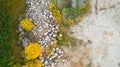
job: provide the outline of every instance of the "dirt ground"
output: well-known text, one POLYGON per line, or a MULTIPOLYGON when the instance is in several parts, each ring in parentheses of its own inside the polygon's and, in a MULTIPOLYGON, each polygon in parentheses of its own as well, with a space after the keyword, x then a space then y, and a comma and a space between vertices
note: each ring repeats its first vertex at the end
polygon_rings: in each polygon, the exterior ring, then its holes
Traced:
POLYGON ((78 42, 78 46, 74 47, 66 48, 68 47, 61 47, 64 49, 65 53, 65 54, 67 61, 59 63, 57 66, 58 67, 120 67, 120 33, 120 0, 91 0, 91 13, 84 16, 83 20, 77 24, 72 26, 71 27, 70 29, 73 33, 69 35, 76 38, 82 40, 86 43, 83 43, 80 47, 78 42))

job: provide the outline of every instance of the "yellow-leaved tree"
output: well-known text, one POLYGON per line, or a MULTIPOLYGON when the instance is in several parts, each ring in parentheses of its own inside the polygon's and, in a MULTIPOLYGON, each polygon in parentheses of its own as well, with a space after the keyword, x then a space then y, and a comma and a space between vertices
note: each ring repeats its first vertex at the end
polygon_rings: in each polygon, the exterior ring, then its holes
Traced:
POLYGON ((42 54, 42 48, 40 44, 36 43, 29 43, 27 47, 25 47, 26 60, 27 59, 29 60, 34 59, 38 57, 42 54))
POLYGON ((34 25, 30 19, 27 18, 23 19, 20 23, 20 24, 22 27, 24 29, 28 31, 29 31, 34 28, 34 25))

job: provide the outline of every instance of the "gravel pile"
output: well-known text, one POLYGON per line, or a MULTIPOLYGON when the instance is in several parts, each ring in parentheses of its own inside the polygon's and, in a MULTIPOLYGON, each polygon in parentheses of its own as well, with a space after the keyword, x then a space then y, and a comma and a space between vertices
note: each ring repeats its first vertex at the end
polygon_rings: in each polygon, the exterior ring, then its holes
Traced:
POLYGON ((26 2, 28 7, 27 12, 27 19, 28 17, 31 21, 32 19, 32 21, 35 26, 33 29, 28 32, 23 30, 21 26, 19 24, 18 28, 19 27, 20 34, 19 36, 23 38, 21 40, 24 47, 26 47, 27 46, 29 42, 35 42, 40 43, 43 49, 42 56, 39 57, 39 58, 43 63, 43 67, 52 67, 56 66, 59 61, 60 61, 63 56, 63 50, 61 48, 57 47, 53 47, 56 42, 57 42, 57 38, 56 37, 58 33, 59 29, 59 25, 54 22, 56 22, 53 16, 52 17, 52 13, 47 9, 48 5, 48 3, 51 1, 49 0, 27 0, 26 2), (45 49, 51 50, 52 51, 50 55, 49 56, 45 49))
MULTIPOLYGON (((35 26, 35 28, 34 29, 30 31, 29 36, 31 40, 31 41, 36 42, 37 42, 41 43, 43 47, 47 47, 50 41, 53 37, 54 36, 56 36, 57 32, 58 25, 54 23, 56 22, 55 21, 53 17, 51 12, 47 9, 49 1, 50 0, 43 0, 45 1, 41 0, 27 0, 28 7, 27 16, 29 18, 34 22, 35 26)), ((53 40, 55 40, 54 38, 53 40)))

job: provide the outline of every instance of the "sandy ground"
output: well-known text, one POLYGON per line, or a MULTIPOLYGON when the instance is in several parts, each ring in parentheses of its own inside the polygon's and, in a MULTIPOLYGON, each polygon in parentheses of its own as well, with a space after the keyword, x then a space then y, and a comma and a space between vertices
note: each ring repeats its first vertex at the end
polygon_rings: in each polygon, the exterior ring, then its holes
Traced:
POLYGON ((71 26, 70 30, 74 33, 69 35, 78 39, 84 40, 83 41, 85 42, 82 46, 78 46, 70 48, 63 47, 63 48, 65 52, 66 58, 69 60, 64 62, 59 63, 57 67, 120 67, 120 0, 91 0, 92 7, 91 8, 91 13, 86 15, 83 19, 82 21, 77 24, 73 26, 71 26), (86 43, 89 41, 90 41, 90 43, 86 43))

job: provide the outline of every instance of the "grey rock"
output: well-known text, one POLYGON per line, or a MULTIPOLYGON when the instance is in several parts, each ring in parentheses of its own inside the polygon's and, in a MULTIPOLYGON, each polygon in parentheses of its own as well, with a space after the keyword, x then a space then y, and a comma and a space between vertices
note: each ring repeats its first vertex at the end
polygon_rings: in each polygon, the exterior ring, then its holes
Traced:
POLYGON ((23 38, 25 39, 22 39, 22 44, 25 48, 28 44, 29 40, 27 38, 23 38))

